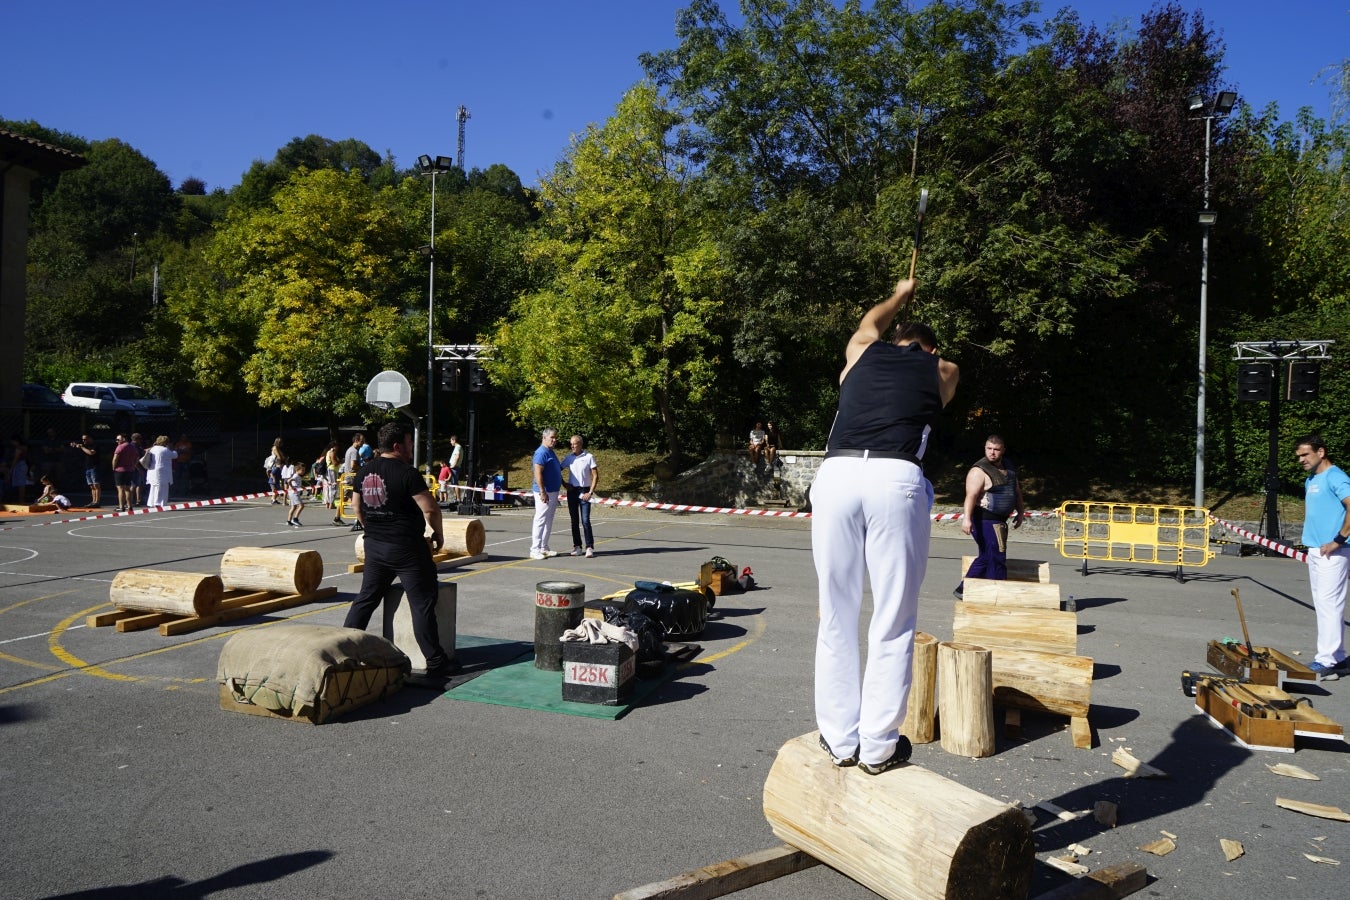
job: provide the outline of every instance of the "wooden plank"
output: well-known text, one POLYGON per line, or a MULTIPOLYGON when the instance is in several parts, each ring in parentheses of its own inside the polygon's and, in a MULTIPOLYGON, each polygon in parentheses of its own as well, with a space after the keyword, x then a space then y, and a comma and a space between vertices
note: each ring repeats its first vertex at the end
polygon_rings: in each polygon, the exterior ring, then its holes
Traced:
POLYGON ((1078 749, 1091 749, 1093 742, 1090 724, 1087 716, 1072 716, 1070 720, 1070 732, 1074 747, 1078 749))
POLYGON ((710 900, 820 864, 818 860, 803 851, 789 845, 784 845, 759 851, 616 894, 613 900, 710 900))
POLYGON ((114 624, 118 621, 127 618, 140 615, 140 611, 116 609, 111 611, 87 616, 85 621, 86 627, 104 627, 114 624))
POLYGON ((965 602, 999 606, 1028 607, 1057 610, 1061 609, 1061 587, 1055 584, 1027 583, 1008 581, 1000 581, 977 578, 965 578, 962 598, 965 602))
POLYGON ((1146 867, 1136 863, 1121 863, 1104 867, 1070 883, 1037 896, 1036 900, 1117 900, 1143 889, 1149 883, 1146 867))
POLYGON ((154 613, 146 614, 140 613, 118 620, 115 626, 117 632, 127 632, 147 629, 176 618, 173 614, 163 613, 154 613))
POLYGON ((294 594, 277 596, 220 610, 210 616, 185 618, 160 624, 159 631, 162 636, 172 636, 191 632, 223 623, 305 604, 335 596, 337 592, 337 587, 325 587, 308 594, 294 594))
MULTIPOLYGON (((1050 583, 1050 567, 1047 561, 1008 558, 1006 561, 1008 581, 1029 582, 1045 584, 1050 583)), ((962 556, 961 571, 963 577, 975 560, 976 556, 962 556)))
POLYGON ((1076 653, 1077 617, 1074 613, 1043 609, 987 606, 956 601, 952 639, 958 642, 973 644, 989 648, 1002 647, 1071 655, 1076 653))
POLYGON ((1011 740, 1022 740, 1022 735, 1020 710, 1015 708, 1007 708, 1005 711, 1004 732, 1005 738, 1011 740))

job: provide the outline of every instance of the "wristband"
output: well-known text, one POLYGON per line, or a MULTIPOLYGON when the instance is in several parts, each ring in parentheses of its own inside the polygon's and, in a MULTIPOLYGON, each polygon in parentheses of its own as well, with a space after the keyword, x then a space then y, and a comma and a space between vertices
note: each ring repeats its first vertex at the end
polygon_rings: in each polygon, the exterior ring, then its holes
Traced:
POLYGON ((1338 533, 1333 539, 1333 542, 1339 545, 1343 545, 1347 543, 1348 538, 1344 535, 1338 533))

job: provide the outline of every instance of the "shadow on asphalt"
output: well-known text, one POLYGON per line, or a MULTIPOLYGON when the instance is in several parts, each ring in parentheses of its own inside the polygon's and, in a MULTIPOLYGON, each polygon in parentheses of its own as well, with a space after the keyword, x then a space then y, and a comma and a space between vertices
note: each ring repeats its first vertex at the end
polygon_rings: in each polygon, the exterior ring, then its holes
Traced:
POLYGON ((50 896, 45 900, 117 900, 152 897, 185 900, 192 898, 205 898, 223 891, 271 882, 325 862, 334 856, 333 851, 317 850, 282 855, 237 866, 216 876, 196 882, 187 882, 170 875, 139 883, 99 888, 50 896))

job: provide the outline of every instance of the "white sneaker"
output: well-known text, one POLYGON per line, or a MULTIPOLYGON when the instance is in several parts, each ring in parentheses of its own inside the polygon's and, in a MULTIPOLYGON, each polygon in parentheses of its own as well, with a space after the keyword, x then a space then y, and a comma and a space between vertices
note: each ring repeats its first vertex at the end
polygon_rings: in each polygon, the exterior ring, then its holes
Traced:
POLYGON ((593 558, 595 554, 593 548, 586 548, 584 555, 587 558, 593 558))
POLYGON ((558 552, 546 549, 542 551, 545 558, 550 558, 558 556, 558 552))
POLYGON ((569 555, 573 557, 578 557, 582 555, 583 551, 581 547, 578 546, 573 548, 569 555))
POLYGON ((536 560, 542 560, 547 558, 544 552, 540 551, 530 551, 530 558, 536 560))

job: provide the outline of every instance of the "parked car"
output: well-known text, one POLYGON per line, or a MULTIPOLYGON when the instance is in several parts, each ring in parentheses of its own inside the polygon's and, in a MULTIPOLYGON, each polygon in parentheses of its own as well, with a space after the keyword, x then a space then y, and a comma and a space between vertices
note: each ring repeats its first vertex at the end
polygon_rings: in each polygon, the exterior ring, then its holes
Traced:
POLYGON ((77 382, 69 384, 60 397, 69 406, 95 411, 99 415, 111 416, 119 427, 128 427, 134 419, 167 419, 177 416, 177 411, 171 403, 156 397, 141 387, 118 383, 77 382))
POLYGON ((50 388, 42 384, 24 383, 22 389, 22 408, 35 410, 58 409, 67 409, 68 407, 57 393, 50 388))

